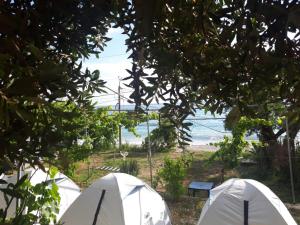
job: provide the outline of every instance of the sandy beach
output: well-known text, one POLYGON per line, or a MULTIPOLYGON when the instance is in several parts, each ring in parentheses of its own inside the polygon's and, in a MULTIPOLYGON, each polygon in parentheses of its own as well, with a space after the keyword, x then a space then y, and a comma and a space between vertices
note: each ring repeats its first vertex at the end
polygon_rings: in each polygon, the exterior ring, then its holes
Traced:
MULTIPOLYGON (((214 152, 218 150, 219 149, 215 146, 211 145, 190 145, 186 147, 186 150, 193 152, 204 151, 214 152)), ((178 148, 177 151, 179 152, 183 150, 178 148)))

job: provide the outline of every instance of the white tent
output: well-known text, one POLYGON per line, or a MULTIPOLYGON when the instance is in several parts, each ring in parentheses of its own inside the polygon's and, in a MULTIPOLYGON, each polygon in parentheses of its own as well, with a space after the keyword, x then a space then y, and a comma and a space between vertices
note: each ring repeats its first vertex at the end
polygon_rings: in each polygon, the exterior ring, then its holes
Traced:
POLYGON ((206 202, 203 208, 197 225, 297 225, 285 206, 279 198, 267 187, 261 183, 250 179, 230 179, 219 186, 211 190, 209 199, 206 202))
POLYGON ((85 190, 82 193, 74 203, 70 207, 62 217, 61 222, 65 225, 146 225, 171 225, 168 208, 161 196, 150 187, 142 181, 130 175, 122 173, 111 173, 98 180, 85 190))
MULTIPOLYGON (((37 184, 45 181, 54 181, 57 185, 59 189, 58 190, 61 199, 60 201, 59 212, 57 215, 57 222, 72 203, 73 203, 80 194, 80 188, 68 177, 61 173, 57 173, 53 180, 49 175, 40 169, 36 169, 30 168, 22 172, 21 176, 28 173, 28 180, 30 177, 30 181, 33 186, 37 184)), ((15 212, 16 205, 16 201, 13 201, 9 208, 8 213, 8 217, 14 216, 15 212)), ((6 176, 5 180, 9 183, 17 183, 17 175, 15 174, 11 176, 6 176)), ((6 208, 6 203, 4 199, 3 192, 0 195, 0 208, 6 208)), ((50 186, 51 182, 49 182, 50 186)))

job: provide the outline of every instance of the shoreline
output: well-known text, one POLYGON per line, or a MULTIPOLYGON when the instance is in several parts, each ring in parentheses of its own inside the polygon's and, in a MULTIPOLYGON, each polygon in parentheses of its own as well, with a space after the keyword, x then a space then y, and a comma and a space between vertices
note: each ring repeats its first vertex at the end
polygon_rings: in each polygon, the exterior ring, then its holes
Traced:
POLYGON ((218 149, 218 147, 211 145, 200 144, 196 144, 194 145, 190 145, 185 148, 189 151, 191 151, 195 152, 199 151, 203 151, 216 152, 218 149))
MULTIPOLYGON (((194 152, 201 151, 205 151, 214 152, 218 150, 218 147, 214 146, 215 145, 205 144, 192 144, 187 146, 184 148, 188 151, 194 152)), ((126 144, 130 146, 130 145, 133 146, 141 146, 141 144, 139 143, 123 143, 121 144, 126 144)), ((176 150, 177 152, 181 152, 182 150, 181 148, 177 147, 176 150)))

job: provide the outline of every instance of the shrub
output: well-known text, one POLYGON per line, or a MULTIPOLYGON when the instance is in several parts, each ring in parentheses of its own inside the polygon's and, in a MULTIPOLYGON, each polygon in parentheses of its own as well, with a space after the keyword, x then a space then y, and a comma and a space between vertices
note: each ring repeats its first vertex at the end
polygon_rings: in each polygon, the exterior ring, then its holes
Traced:
POLYGON ((137 176, 139 172, 139 168, 137 160, 124 160, 126 161, 122 161, 120 165, 120 171, 124 173, 131 174, 129 175, 137 176))
POLYGON ((188 168, 190 167, 193 161, 194 153, 186 152, 181 158, 181 160, 185 167, 188 168))
MULTIPOLYGON (((166 119, 163 119, 159 127, 153 130, 150 134, 151 149, 155 151, 169 151, 175 148, 177 143, 177 136, 175 127, 166 119)), ((142 145, 144 150, 148 149, 148 143, 149 137, 146 137, 145 140, 142 145)))
POLYGON ((160 179, 158 180, 162 180, 163 184, 166 189, 166 191, 172 198, 176 200, 177 199, 182 195, 184 191, 183 182, 184 178, 186 175, 187 168, 190 166, 191 160, 191 155, 189 155, 187 159, 186 155, 179 159, 172 159, 168 158, 168 157, 164 159, 164 167, 158 171, 158 176, 159 177, 154 180, 160 179))

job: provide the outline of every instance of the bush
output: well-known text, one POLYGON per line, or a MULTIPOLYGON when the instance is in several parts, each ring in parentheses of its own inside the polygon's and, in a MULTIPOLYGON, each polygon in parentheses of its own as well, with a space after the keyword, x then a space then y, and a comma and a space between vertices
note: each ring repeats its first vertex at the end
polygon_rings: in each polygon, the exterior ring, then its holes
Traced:
POLYGON ((184 193, 183 181, 186 175, 187 169, 190 165, 192 161, 192 155, 187 155, 189 156, 183 156, 182 158, 178 159, 172 159, 168 158, 168 157, 164 159, 164 167, 158 171, 158 177, 155 178, 155 180, 156 186, 161 179, 163 183, 163 184, 166 189, 166 191, 172 198, 176 200, 177 199, 184 193))
MULTIPOLYGON (((165 151, 169 151, 175 148, 177 143, 177 136, 175 127, 166 119, 163 119, 160 126, 152 131, 150 134, 151 149, 155 151, 161 151, 159 152, 165 151)), ((149 137, 146 137, 144 142, 143 142, 142 146, 144 150, 148 149, 148 143, 149 137)))
POLYGON ((139 168, 137 160, 124 160, 126 161, 122 161, 120 165, 120 172, 126 173, 134 176, 137 176, 139 172, 139 168))

